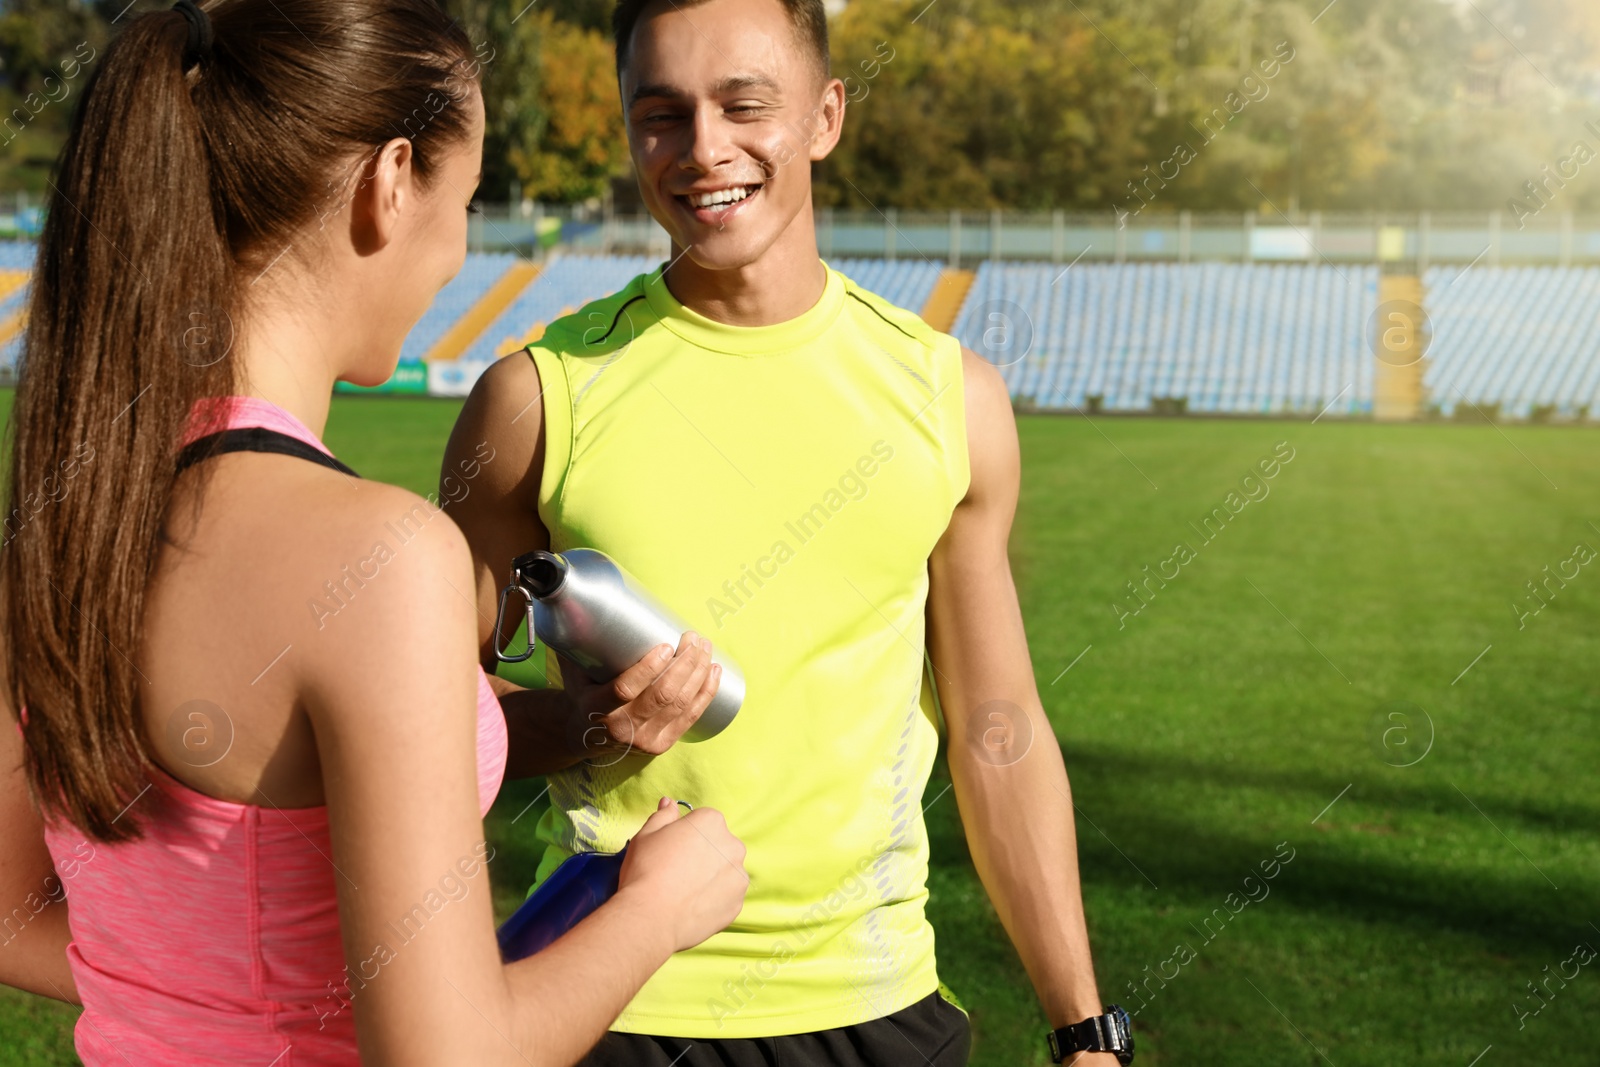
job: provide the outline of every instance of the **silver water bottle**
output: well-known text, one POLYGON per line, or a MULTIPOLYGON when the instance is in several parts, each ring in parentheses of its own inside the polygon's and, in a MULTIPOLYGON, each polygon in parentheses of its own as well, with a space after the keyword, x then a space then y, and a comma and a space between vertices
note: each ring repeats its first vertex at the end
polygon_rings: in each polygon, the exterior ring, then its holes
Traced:
MULTIPOLYGON (((534 654, 533 636, 578 664, 596 682, 610 681, 663 642, 675 649, 689 626, 603 551, 587 548, 575 548, 562 553, 535 551, 513 559, 511 582, 501 593, 496 633, 496 657, 503 662, 521 662, 534 654), (528 602, 529 648, 518 656, 497 647, 509 597, 516 592, 528 602)), ((737 715, 745 695, 745 681, 737 665, 715 648, 711 660, 723 668, 718 689, 709 705, 681 739, 688 742, 702 741, 718 735, 737 715)))

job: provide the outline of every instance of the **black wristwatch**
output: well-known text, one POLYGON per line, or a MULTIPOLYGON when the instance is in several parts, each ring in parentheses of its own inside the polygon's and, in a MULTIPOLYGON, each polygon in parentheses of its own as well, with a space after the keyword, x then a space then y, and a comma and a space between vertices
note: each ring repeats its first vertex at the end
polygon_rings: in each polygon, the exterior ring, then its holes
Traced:
POLYGON ((1113 1004, 1105 1007, 1105 1014, 1055 1030, 1047 1036, 1052 1063, 1061 1064, 1066 1057, 1079 1052, 1113 1052, 1121 1065, 1130 1064, 1134 1057, 1134 1044, 1130 1017, 1119 1005, 1113 1004))

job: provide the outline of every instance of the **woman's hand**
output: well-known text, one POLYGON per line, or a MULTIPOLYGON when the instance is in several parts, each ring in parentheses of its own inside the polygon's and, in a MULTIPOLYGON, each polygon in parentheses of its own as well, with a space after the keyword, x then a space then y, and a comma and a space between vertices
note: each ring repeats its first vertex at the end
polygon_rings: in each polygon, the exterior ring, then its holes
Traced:
POLYGON ((720 811, 699 808, 680 818, 675 801, 665 797, 630 843, 621 871, 618 895, 640 899, 672 926, 674 951, 689 949, 727 927, 740 913, 749 883, 743 864, 747 849, 729 830, 720 811))
POLYGON ((666 752, 695 723, 714 697, 720 684, 722 668, 711 663, 711 643, 691 630, 683 634, 676 652, 663 643, 609 682, 593 683, 581 667, 566 656, 557 652, 563 686, 573 713, 571 728, 576 737, 572 743, 588 758, 625 755, 632 750, 655 756, 666 752))

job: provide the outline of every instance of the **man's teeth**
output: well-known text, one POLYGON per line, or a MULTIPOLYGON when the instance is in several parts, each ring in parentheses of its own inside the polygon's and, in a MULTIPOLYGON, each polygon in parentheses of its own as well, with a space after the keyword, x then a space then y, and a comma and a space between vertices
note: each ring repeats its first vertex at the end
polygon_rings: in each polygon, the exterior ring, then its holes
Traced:
POLYGON ((747 186, 743 186, 697 195, 691 195, 689 199, 692 205, 697 208, 704 208, 741 201, 754 193, 757 187, 747 186))

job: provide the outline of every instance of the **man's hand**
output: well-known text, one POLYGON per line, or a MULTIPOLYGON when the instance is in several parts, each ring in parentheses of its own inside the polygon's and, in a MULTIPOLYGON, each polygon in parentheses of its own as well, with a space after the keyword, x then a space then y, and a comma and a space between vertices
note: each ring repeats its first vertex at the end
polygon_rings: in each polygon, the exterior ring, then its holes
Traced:
POLYGON ((717 693, 723 669, 711 663, 711 643, 691 630, 682 635, 677 651, 663 643, 610 682, 594 683, 576 663, 558 652, 562 681, 572 713, 572 744, 586 758, 624 755, 633 750, 656 756, 666 752, 696 722, 717 693))

